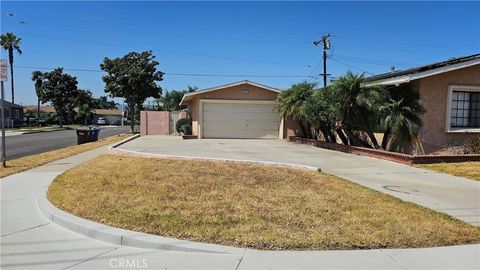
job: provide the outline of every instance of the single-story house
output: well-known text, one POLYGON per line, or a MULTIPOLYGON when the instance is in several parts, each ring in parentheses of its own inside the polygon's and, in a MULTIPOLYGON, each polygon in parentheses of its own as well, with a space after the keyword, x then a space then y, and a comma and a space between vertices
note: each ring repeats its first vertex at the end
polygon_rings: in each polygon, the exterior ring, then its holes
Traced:
POLYGON ((295 135, 300 130, 296 121, 282 119, 277 112, 277 106, 276 97, 281 90, 246 80, 229 84, 201 90, 195 92, 185 93, 179 105, 186 105, 189 117, 192 119, 192 134, 200 138, 284 138, 295 135))
POLYGON ((390 87, 410 87, 419 93, 421 103, 426 111, 422 116, 423 125, 419 134, 419 138, 425 152, 430 153, 452 146, 461 146, 467 143, 480 134, 480 54, 476 54, 417 67, 373 76, 366 79, 368 85, 382 85, 390 87))
POLYGON ((103 118, 107 120, 109 124, 116 125, 120 125, 121 123, 122 116, 124 115, 124 111, 116 109, 94 109, 93 113, 93 122, 94 124, 98 123, 98 118, 102 117, 103 118))
POLYGON ((16 104, 14 104, 5 100, 3 102, 5 108, 2 108, 2 103, 0 98, 0 110, 3 110, 5 119, 4 118, 5 123, 5 127, 19 127, 23 125, 24 121, 24 119, 23 106, 16 104))
MULTIPOLYGON (((120 125, 122 116, 124 115, 122 110, 114 109, 94 109, 93 112, 92 118, 90 122, 95 125, 98 121, 98 118, 101 117, 108 120, 108 123, 113 124, 120 125)), ((56 113, 56 112, 53 106, 45 105, 41 105, 40 108, 40 112, 43 113, 56 113)), ((36 114, 37 110, 38 110, 37 105, 26 105, 28 106, 24 106, 25 111, 29 110, 30 111, 36 114)))

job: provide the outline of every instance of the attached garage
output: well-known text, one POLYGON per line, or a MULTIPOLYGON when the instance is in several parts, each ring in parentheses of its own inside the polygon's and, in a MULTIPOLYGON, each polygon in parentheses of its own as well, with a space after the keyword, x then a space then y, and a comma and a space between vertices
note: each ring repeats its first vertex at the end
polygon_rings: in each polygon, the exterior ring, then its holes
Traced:
POLYGON ((274 88, 249 81, 243 81, 197 91, 185 94, 181 101, 180 105, 186 105, 188 115, 192 120, 192 134, 197 136, 198 138, 207 139, 229 138, 234 139, 273 139, 284 138, 288 135, 295 135, 289 133, 288 128, 284 126, 284 121, 277 114, 277 105, 276 101, 279 89, 274 88))
POLYGON ((201 100, 201 114, 203 133, 203 138, 246 138, 250 139, 259 138, 278 138, 279 134, 280 120, 276 112, 276 104, 272 101, 261 101, 215 100, 201 100))

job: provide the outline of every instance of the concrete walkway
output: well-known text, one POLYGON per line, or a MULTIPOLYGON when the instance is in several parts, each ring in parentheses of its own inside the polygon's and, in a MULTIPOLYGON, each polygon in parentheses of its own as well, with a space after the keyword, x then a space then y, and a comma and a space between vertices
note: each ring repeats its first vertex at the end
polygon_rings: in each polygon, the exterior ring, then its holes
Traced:
POLYGON ((184 140, 175 136, 147 136, 138 138, 118 147, 126 150, 165 155, 185 156, 279 162, 319 167, 324 172, 344 178, 362 185, 429 208, 446 213, 474 225, 480 226, 480 181, 475 181, 434 172, 388 161, 344 153, 303 145, 284 142, 277 140, 223 140, 219 139, 211 140, 184 140))
POLYGON ((1 269, 177 269, 478 269, 480 265, 479 251, 480 245, 474 245, 421 249, 338 251, 309 251, 279 252, 250 250, 244 249, 243 254, 216 254, 200 252, 184 252, 143 249, 114 245, 94 240, 65 229, 50 221, 40 212, 36 200, 45 196, 49 185, 56 176, 68 169, 106 152, 105 147, 64 159, 24 172, 13 175, 0 180, 1 204, 1 255, 1 269))

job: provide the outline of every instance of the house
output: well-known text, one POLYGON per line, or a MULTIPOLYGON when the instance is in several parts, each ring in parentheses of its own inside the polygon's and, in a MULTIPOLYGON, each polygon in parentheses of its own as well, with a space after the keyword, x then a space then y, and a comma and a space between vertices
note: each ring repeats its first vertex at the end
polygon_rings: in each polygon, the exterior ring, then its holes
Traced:
POLYGON ((423 125, 419 134, 419 138, 425 152, 430 153, 444 149, 451 146, 461 146, 467 143, 480 134, 480 54, 457 58, 404 70, 391 72, 370 77, 366 79, 368 85, 383 85, 388 87, 411 88, 419 93, 421 103, 426 111, 422 116, 423 125))
POLYGON ((284 138, 295 135, 299 130, 298 125, 296 121, 281 119, 276 110, 277 105, 276 100, 278 94, 281 90, 246 80, 229 84, 201 90, 195 92, 185 93, 179 105, 186 105, 188 114, 192 120, 192 134, 200 138, 284 138))
POLYGON ((11 103, 3 99, 3 103, 5 107, 6 108, 2 108, 1 98, 0 100, 0 109, 4 110, 5 123, 5 127, 19 127, 23 125, 24 121, 24 119, 23 106, 11 103))
POLYGON ((123 110, 113 109, 94 109, 93 113, 93 122, 91 122, 95 124, 98 123, 98 118, 103 118, 107 120, 109 124, 118 125, 120 125, 124 112, 123 110))
MULTIPOLYGON (((93 112, 92 118, 90 122, 94 124, 98 123, 98 118, 103 117, 101 118, 107 119, 108 123, 113 124, 120 125, 121 123, 121 119, 124 114, 122 110, 114 109, 94 109, 93 112)), ((56 112, 53 106, 43 105, 41 106, 40 107, 40 113, 56 113, 56 112)), ((26 105, 28 106, 24 106, 25 110, 26 111, 30 111, 36 114, 37 110, 38 110, 37 105, 26 105)), ((79 109, 75 109, 76 112, 79 109)))

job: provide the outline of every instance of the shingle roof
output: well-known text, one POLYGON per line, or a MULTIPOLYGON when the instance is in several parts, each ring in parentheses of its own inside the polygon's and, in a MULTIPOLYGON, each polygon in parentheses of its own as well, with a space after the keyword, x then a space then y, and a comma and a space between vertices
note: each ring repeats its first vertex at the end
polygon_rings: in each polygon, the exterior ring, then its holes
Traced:
POLYGON ((377 75, 366 78, 367 84, 372 84, 376 83, 385 84, 397 84, 411 81, 412 80, 454 70, 474 65, 480 64, 480 54, 475 54, 456 58, 452 58, 448 60, 429 64, 411 68, 404 70, 395 71, 387 73, 377 75))
MULTIPOLYGON (((12 107, 22 108, 23 106, 16 104, 14 104, 5 100, 3 101, 5 105, 5 107, 13 108, 12 107)), ((0 108, 1 106, 1 102, 0 103, 0 108)), ((0 100, 1 101, 1 98, 0 100)))

